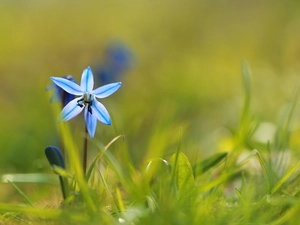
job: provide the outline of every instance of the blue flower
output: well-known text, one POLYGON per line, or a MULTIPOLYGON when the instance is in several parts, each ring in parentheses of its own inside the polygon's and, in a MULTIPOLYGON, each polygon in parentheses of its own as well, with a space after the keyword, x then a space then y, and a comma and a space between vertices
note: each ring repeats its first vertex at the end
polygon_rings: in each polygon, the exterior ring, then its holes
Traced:
POLYGON ((104 52, 104 60, 100 66, 94 70, 95 77, 98 78, 101 83, 102 84, 106 84, 112 82, 114 82, 119 79, 132 67, 133 61, 133 56, 129 48, 124 44, 120 42, 111 42, 106 48, 104 52))
POLYGON ((63 109, 58 119, 58 122, 64 121, 68 121, 76 116, 84 109, 84 116, 86 124, 86 127, 90 136, 94 137, 95 132, 98 120, 104 124, 111 125, 111 120, 109 114, 104 105, 99 102, 96 98, 104 98, 109 96, 119 89, 122 84, 121 82, 118 82, 105 85, 93 90, 94 82, 93 74, 89 66, 88 68, 84 70, 81 78, 81 82, 80 86, 73 82, 63 78, 57 77, 50 77, 54 83, 65 91, 76 96, 80 96, 69 102, 63 109))
MULTIPOLYGON (((53 102, 58 101, 62 102, 65 107, 69 102, 75 98, 76 97, 72 94, 66 92, 61 88, 54 83, 53 83, 47 87, 47 90, 56 89, 53 91, 55 91, 53 95, 51 97, 50 101, 53 102)), ((76 82, 73 76, 69 75, 62 77, 65 78, 75 83, 77 83, 76 82)))

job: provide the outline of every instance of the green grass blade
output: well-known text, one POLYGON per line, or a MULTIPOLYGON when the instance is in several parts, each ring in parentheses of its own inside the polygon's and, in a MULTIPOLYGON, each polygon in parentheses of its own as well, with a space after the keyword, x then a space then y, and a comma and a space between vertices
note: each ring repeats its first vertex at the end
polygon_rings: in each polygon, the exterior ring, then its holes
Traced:
POLYGON ((249 63, 247 61, 243 61, 242 66, 242 72, 243 82, 245 93, 245 97, 243 110, 241 120, 242 118, 242 123, 245 121, 249 114, 251 98, 251 79, 252 75, 249 63))
POLYGON ((240 191, 236 188, 235 187, 235 191, 239 198, 241 203, 243 204, 245 201, 245 200, 242 195, 241 191, 240 191))
POLYGON ((129 182, 128 178, 126 181, 122 168, 121 170, 121 167, 115 158, 110 152, 111 151, 106 151, 103 156, 107 164, 117 175, 120 180, 120 182, 124 185, 129 183, 129 182))
POLYGON ((171 184, 172 184, 175 196, 177 196, 178 192, 178 191, 175 179, 176 179, 176 174, 178 159, 180 151, 181 145, 182 133, 180 133, 180 138, 177 148, 176 153, 171 157, 174 157, 173 161, 171 177, 171 184))
POLYGON ((246 173, 242 172, 242 181, 241 192, 242 196, 244 196, 246 188, 246 179, 245 174, 246 173))
POLYGON ((117 201, 118 205, 118 206, 121 212, 124 212, 125 210, 124 202, 123 202, 121 193, 119 188, 117 186, 116 188, 116 196, 118 203, 117 201))
POLYGON ((158 159, 153 159, 149 161, 144 172, 144 176, 148 181, 152 179, 152 178, 157 172, 161 166, 161 165, 165 165, 166 168, 169 173, 172 171, 172 167, 171 166, 166 160, 161 158, 156 158, 158 159))
POLYGON ((282 177, 276 185, 272 188, 271 193, 272 194, 274 194, 282 185, 294 172, 300 165, 300 161, 298 161, 286 174, 282 177))
POLYGON ((288 147, 290 136, 291 124, 297 103, 298 103, 299 95, 300 91, 298 85, 295 90, 292 98, 286 110, 281 119, 279 128, 276 134, 275 142, 275 146, 276 150, 284 150, 288 147))
POLYGON ((53 174, 34 173, 30 173, 22 174, 16 173, 18 174, 5 174, 0 177, 0 182, 3 183, 8 183, 7 179, 8 180, 14 183, 32 183, 51 184, 57 184, 57 176, 53 174))
POLYGON ((34 207, 33 203, 31 201, 23 191, 19 189, 17 185, 16 185, 12 182, 8 180, 7 179, 8 183, 10 183, 16 190, 24 199, 30 206, 34 207))
POLYGON ((120 216, 119 211, 115 201, 112 194, 109 189, 108 185, 103 175, 99 169, 98 171, 99 173, 102 181, 104 185, 106 192, 108 196, 111 201, 112 207, 113 207, 116 214, 119 219, 120 216))
POLYGON ((96 156, 90 166, 86 175, 86 181, 88 181, 89 180, 92 173, 98 160, 99 160, 108 148, 116 141, 121 137, 123 136, 121 135, 120 135, 116 137, 112 140, 105 146, 103 150, 100 150, 100 151, 96 156))
POLYGON ((238 168, 232 171, 227 172, 223 172, 220 176, 213 180, 203 185, 197 187, 198 191, 199 192, 205 192, 210 190, 215 187, 228 181, 233 177, 237 175, 240 172, 241 168, 238 168))
POLYGON ((217 153, 204 160, 200 162, 195 164, 193 167, 193 173, 195 177, 196 177, 207 171, 217 165, 221 162, 226 158, 228 154, 227 152, 222 152, 224 153, 217 153))
POLYGON ((271 193, 271 187, 270 180, 267 170, 265 163, 261 155, 258 150, 253 150, 256 155, 258 159, 260 164, 263 171, 264 177, 265 177, 267 189, 268 193, 271 193))

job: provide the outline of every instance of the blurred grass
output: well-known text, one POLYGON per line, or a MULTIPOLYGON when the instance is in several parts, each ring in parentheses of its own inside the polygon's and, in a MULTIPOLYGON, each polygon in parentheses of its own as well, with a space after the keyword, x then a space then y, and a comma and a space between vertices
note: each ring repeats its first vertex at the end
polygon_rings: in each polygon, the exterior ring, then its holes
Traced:
MULTIPOLYGON (((253 108, 260 120, 276 123, 280 109, 290 98, 299 73, 300 46, 299 42, 300 6, 296 1, 201 1, 121 1, 21 1, 4 1, 0 2, 0 99, 4 107, 1 112, 0 149, 0 173, 25 172, 44 172, 50 170, 44 154, 44 147, 50 144, 59 145, 55 124, 56 119, 52 112, 48 93, 44 90, 50 82, 49 76, 62 76, 70 73, 79 81, 82 70, 88 66, 93 68, 101 62, 105 45, 112 40, 120 40, 127 44, 135 55, 134 68, 122 79, 123 85, 119 92, 109 98, 103 100, 113 118, 114 128, 98 124, 97 141, 104 145, 117 135, 124 134, 134 165, 139 166, 151 157, 174 152, 178 143, 178 133, 183 132, 182 149, 189 155, 207 156, 219 150, 219 143, 231 135, 224 129, 224 125, 236 126, 243 99, 241 72, 241 61, 246 58, 251 64, 253 76, 253 108)), ((76 137, 81 138, 84 126, 81 116, 69 122, 76 137)), ((298 133, 293 138, 292 145, 299 151, 298 133)), ((299 132, 299 121, 292 128, 299 132)), ((82 148, 79 140, 78 149, 82 148)), ((228 147, 222 145, 221 150, 228 147)))

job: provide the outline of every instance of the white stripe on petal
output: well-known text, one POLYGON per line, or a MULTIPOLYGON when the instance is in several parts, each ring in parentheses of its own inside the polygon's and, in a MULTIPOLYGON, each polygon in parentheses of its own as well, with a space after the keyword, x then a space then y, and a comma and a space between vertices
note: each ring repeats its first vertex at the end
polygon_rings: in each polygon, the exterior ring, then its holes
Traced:
POLYGON ((81 90, 84 92, 92 92, 94 83, 94 80, 92 72, 90 68, 91 67, 87 67, 83 72, 81 79, 81 90))
POLYGON ((122 84, 121 82, 116 82, 118 83, 113 83, 102 86, 96 89, 92 92, 95 96, 95 97, 100 98, 104 98, 110 96, 112 94, 120 88, 122 84))
POLYGON ((83 109, 85 107, 80 107, 77 103, 77 101, 81 99, 81 97, 77 98, 76 98, 68 103, 63 109, 58 119, 58 122, 65 121, 67 121, 73 118, 79 114, 83 109))
POLYGON ((88 108, 86 107, 84 111, 84 115, 86 126, 86 127, 91 138, 93 138, 96 130, 97 122, 97 118, 91 114, 92 113, 88 112, 88 108))
POLYGON ((94 116, 101 122, 108 125, 111 125, 111 122, 110 117, 108 112, 104 106, 104 105, 99 102, 95 99, 94 99, 92 107, 92 111, 93 115, 94 116))
POLYGON ((67 92, 74 95, 82 95, 83 93, 80 86, 77 84, 64 78, 56 77, 50 77, 51 80, 58 86, 67 92))

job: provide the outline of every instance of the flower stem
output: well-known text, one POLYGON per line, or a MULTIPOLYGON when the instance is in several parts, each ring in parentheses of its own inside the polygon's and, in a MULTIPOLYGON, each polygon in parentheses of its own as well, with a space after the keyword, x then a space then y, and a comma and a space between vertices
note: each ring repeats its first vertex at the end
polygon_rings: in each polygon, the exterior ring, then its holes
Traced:
POLYGON ((83 172, 85 176, 86 172, 87 158, 87 146, 88 142, 87 144, 88 140, 87 141, 88 137, 87 139, 88 135, 88 132, 86 126, 85 127, 84 141, 83 154, 83 172))
MULTIPOLYGON (((64 105, 66 93, 63 89, 62 92, 61 101, 61 105, 62 109, 63 109, 65 105, 64 105)), ((64 147, 61 140, 60 149, 61 151, 63 156, 66 157, 65 154, 64 149, 64 147)))
POLYGON ((68 189, 67 185, 68 187, 67 179, 62 177, 63 176, 59 176, 60 183, 63 197, 64 201, 67 197, 68 195, 68 189))

